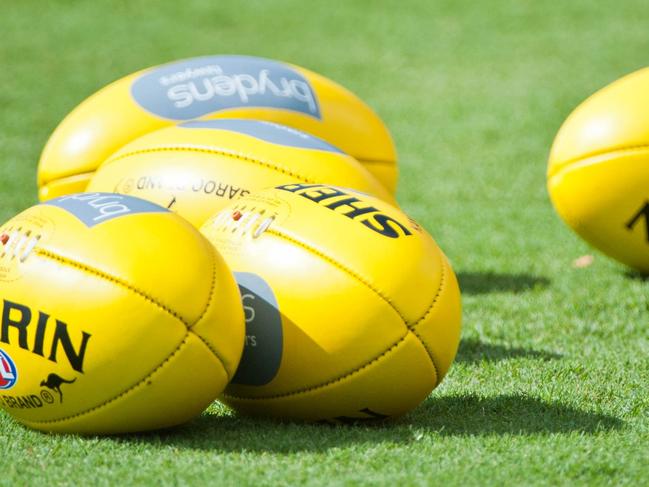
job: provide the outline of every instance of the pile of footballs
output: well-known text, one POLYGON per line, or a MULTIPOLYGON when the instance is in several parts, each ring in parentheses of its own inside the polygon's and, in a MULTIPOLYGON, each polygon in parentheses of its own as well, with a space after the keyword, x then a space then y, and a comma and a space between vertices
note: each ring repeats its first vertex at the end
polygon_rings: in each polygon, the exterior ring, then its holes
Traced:
MULTIPOLYGON (((0 342, 0 405, 19 422, 39 430, 64 433, 113 434, 171 427, 189 421, 218 399, 240 413, 289 420, 343 423, 382 420, 404 414, 419 405, 443 379, 454 359, 460 339, 460 291, 450 263, 430 235, 396 206, 397 158, 393 141, 383 122, 363 101, 331 80, 295 65, 248 56, 214 56, 183 60, 137 72, 108 85, 75 108, 54 131, 43 152, 38 168, 39 204, 24 211, 0 227, 0 288, 3 297, 0 342)), ((649 111, 641 111, 627 92, 649 85, 649 73, 639 72, 589 100, 570 117, 557 138, 550 161, 549 186, 554 203, 564 219, 596 247, 643 271, 649 270, 648 236, 640 231, 640 220, 649 218, 646 174, 637 173, 645 149, 637 148, 649 111)))

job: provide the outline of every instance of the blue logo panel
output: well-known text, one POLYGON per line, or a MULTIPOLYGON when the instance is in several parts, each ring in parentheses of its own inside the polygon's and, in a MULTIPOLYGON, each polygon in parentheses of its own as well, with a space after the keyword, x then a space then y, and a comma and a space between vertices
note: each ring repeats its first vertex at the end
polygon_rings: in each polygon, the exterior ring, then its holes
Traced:
POLYGON ((275 376, 280 367, 283 349, 283 337, 281 317, 276 299, 269 285, 261 278, 255 274, 242 272, 235 272, 235 277, 239 285, 246 319, 246 342, 240 364, 231 382, 235 384, 260 386, 269 383, 275 376))
POLYGON ((241 133, 247 135, 275 144, 291 147, 319 150, 336 153, 345 154, 341 150, 325 141, 301 131, 282 125, 270 122, 262 121, 239 119, 217 119, 213 120, 203 120, 191 121, 180 124, 179 127, 190 128, 201 128, 226 130, 241 133))
POLYGON ((131 96, 142 108, 159 117, 174 120, 189 120, 230 108, 251 107, 268 107, 299 112, 321 120, 320 107, 315 93, 307 79, 288 65, 267 59, 244 56, 213 56, 184 60, 161 66, 148 71, 134 81, 131 87, 131 96))
POLYGON ((17 369, 13 361, 9 355, 0 348, 0 390, 7 390, 12 388, 16 384, 18 377, 17 369))
POLYGON ((78 193, 57 198, 41 203, 45 205, 54 206, 64 209, 82 221, 86 226, 91 227, 122 216, 145 213, 166 213, 170 211, 158 205, 142 199, 125 195, 110 193, 78 193))

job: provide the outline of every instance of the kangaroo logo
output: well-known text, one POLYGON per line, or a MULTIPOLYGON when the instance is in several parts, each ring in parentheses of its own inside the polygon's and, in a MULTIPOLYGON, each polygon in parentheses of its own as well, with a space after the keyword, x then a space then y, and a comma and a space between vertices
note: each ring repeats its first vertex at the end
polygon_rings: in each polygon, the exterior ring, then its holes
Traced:
POLYGON ((76 378, 72 380, 67 380, 55 374, 49 374, 46 380, 41 381, 40 386, 42 387, 46 387, 59 394, 61 404, 63 401, 63 394, 60 387, 64 384, 71 384, 75 382, 76 378))

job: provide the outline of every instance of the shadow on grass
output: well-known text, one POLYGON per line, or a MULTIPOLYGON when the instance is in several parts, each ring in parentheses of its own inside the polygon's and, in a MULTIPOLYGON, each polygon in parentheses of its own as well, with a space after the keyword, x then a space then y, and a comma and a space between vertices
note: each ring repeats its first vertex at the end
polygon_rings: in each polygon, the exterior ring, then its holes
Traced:
POLYGON ((494 397, 481 397, 474 395, 431 398, 410 416, 414 422, 420 424, 424 423, 427 428, 446 436, 457 435, 520 435, 566 433, 577 432, 583 434, 591 434, 602 431, 618 429, 624 425, 623 421, 612 416, 584 411, 563 404, 546 402, 538 399, 521 395, 502 395, 494 397))
POLYGON ((457 275, 462 293, 467 294, 483 294, 500 292, 521 293, 539 287, 547 287, 550 283, 550 279, 540 276, 536 276, 524 273, 518 274, 487 272, 459 272, 457 275))
POLYGON ((267 420, 207 413, 189 424, 172 430, 144 435, 118 437, 115 441, 152 448, 206 450, 218 452, 267 452, 271 453, 320 452, 336 447, 386 444, 407 444, 420 440, 422 435, 431 436, 541 435, 576 432, 586 434, 621 428, 625 423, 614 417, 584 411, 568 406, 517 395, 502 395, 493 397, 465 396, 431 398, 412 413, 401 419, 370 424, 340 425, 285 423, 267 420))
POLYGON ((517 347, 512 347, 496 344, 484 343, 478 339, 462 339, 455 362, 470 363, 476 363, 484 360, 492 362, 518 358, 529 358, 547 361, 548 360, 560 359, 562 355, 554 352, 517 347))
POLYGON ((649 282, 649 274, 645 274, 641 273, 638 271, 630 270, 626 270, 624 273, 625 277, 629 279, 646 282, 649 282))

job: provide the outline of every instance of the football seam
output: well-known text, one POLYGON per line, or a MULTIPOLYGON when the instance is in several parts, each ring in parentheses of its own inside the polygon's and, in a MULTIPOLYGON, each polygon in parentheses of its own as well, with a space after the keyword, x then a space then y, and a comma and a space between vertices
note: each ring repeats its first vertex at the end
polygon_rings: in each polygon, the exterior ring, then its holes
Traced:
POLYGON ((294 178, 305 183, 314 184, 318 182, 305 176, 299 175, 287 169, 276 165, 268 161, 251 157, 240 153, 224 151, 200 147, 182 146, 177 147, 160 147, 148 149, 142 149, 126 153, 109 160, 102 164, 99 169, 126 158, 142 154, 161 152, 195 152, 219 155, 241 160, 259 165, 266 168, 294 178))
POLYGON ((390 298, 360 275, 335 259, 305 243, 294 238, 280 231, 269 228, 265 233, 273 234, 301 246, 307 250, 321 257, 355 278, 382 298, 397 313, 408 329, 412 329, 420 324, 427 316, 431 312, 440 296, 445 284, 446 274, 443 255, 439 252, 440 268, 440 282, 439 287, 427 309, 418 318, 409 321, 405 317, 399 310, 390 298))
MULTIPOLYGON (((435 371, 435 378, 436 386, 439 382, 439 369, 431 352, 425 342, 419 334, 414 328, 419 325, 422 320, 426 318, 436 305, 445 283, 444 277, 443 265, 441 266, 442 270, 442 278, 438 289, 431 303, 422 316, 413 321, 412 327, 402 314, 396 307, 393 302, 374 286, 355 272, 333 258, 314 248, 306 243, 296 239, 277 230, 273 229, 269 229, 264 232, 282 238, 303 248, 309 252, 323 259, 357 280, 377 295, 395 311, 408 331, 412 333, 420 343, 428 356, 435 371)), ((349 372, 338 378, 343 379, 365 367, 363 364, 360 369, 356 369, 349 372)), ((299 393, 301 391, 295 391, 290 393, 285 393, 288 395, 299 393)), ((329 384, 325 384, 320 386, 312 386, 315 388, 323 387, 329 384)), ((260 399, 269 399, 269 397, 259 398, 260 399)))
POLYGON ((217 275, 217 258, 216 249, 210 244, 211 253, 213 257, 213 263, 212 282, 207 302, 203 311, 196 321, 190 326, 188 326, 188 330, 194 333, 207 347, 217 358, 221 363, 228 379, 231 379, 231 373, 227 368, 223 359, 216 349, 216 347, 201 335, 192 329, 200 323, 207 313, 213 301, 216 289, 217 275))
POLYGON ((183 339, 172 352, 149 373, 130 387, 121 392, 117 395, 104 401, 104 402, 84 411, 76 413, 72 415, 61 418, 49 420, 24 420, 29 424, 51 424, 69 421, 95 412, 119 400, 142 385, 150 379, 161 369, 176 356, 187 343, 190 335, 196 336, 200 339, 198 335, 188 329, 183 339))
MULTIPOLYGON (((42 182, 38 185, 39 190, 55 182, 59 182, 63 180, 83 176, 91 176, 95 174, 100 167, 118 159, 111 159, 100 165, 96 170, 77 173, 62 174, 57 177, 47 178, 43 178, 42 182)), ((397 161, 392 160, 366 159, 358 156, 356 159, 363 164, 374 165, 387 165, 394 166, 397 161)))
POLYGON ((392 166, 396 165, 396 161, 394 160, 380 159, 370 159, 361 157, 352 156, 354 157, 360 162, 364 164, 371 164, 369 165, 377 164, 388 165, 392 166))
POLYGON ((409 328, 412 332, 418 338, 430 357, 436 372, 436 383, 439 384, 439 370, 433 359, 433 353, 424 339, 419 334, 415 328, 424 321, 434 309, 446 285, 447 275, 444 259, 440 251, 440 284, 438 289, 432 300, 430 305, 421 317, 415 321, 415 323, 409 328))
POLYGON ((202 319, 210 304, 213 297, 213 293, 215 286, 215 274, 214 276, 213 287, 208 299, 205 311, 196 322, 190 324, 170 308, 164 305, 144 292, 132 285, 116 277, 87 265, 79 263, 48 250, 41 248, 35 248, 34 253, 41 256, 60 263, 77 269, 118 285, 126 289, 162 310, 183 324, 187 330, 197 336, 212 352, 219 361, 228 376, 225 362, 222 358, 211 345, 207 343, 203 337, 191 329, 202 319))
MULTIPOLYGON (((620 153, 631 152, 644 149, 649 149, 649 144, 637 144, 639 145, 621 146, 618 148, 609 149, 587 153, 581 156, 571 158, 561 162, 559 167, 554 171, 552 173, 548 172, 547 177, 549 179, 553 178, 574 165, 584 162, 589 159, 609 155, 620 153)), ((608 161, 600 161, 604 163, 608 161)))
POLYGON ((87 176, 91 176, 97 171, 84 171, 86 172, 72 173, 59 175, 58 177, 47 178, 43 178, 41 182, 38 185, 38 189, 41 189, 55 182, 59 182, 63 180, 84 176, 89 175, 87 176))
POLYGON ((213 262, 212 269, 212 278, 211 285, 206 304, 203 310, 195 322, 187 327, 190 329, 197 325, 204 317, 208 311, 214 297, 214 294, 216 287, 217 260, 216 251, 214 247, 210 243, 209 247, 211 252, 213 262))
POLYGON ((270 228, 263 233, 274 235, 284 239, 305 249, 337 267, 360 282, 376 294, 392 308, 406 325, 407 327, 407 320, 401 312, 391 300, 382 292, 361 276, 338 261, 317 249, 280 231, 270 228))
POLYGON ((101 278, 125 288, 159 308, 182 323, 186 328, 190 328, 190 324, 170 308, 149 295, 123 280, 98 269, 62 256, 51 251, 41 248, 35 248, 34 253, 41 256, 78 269, 101 278))
MULTIPOLYGON (((369 361, 354 369, 336 378, 324 383, 290 392, 260 397, 244 397, 226 393, 222 395, 224 397, 244 401, 253 401, 281 399, 294 396, 305 394, 325 388, 344 381, 370 367, 390 353, 404 342, 409 336, 413 335, 412 330, 407 329, 405 335, 400 338, 389 347, 369 361)), ((437 386, 437 371, 433 363, 433 366, 436 374, 435 381, 437 386)))

